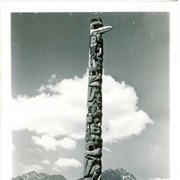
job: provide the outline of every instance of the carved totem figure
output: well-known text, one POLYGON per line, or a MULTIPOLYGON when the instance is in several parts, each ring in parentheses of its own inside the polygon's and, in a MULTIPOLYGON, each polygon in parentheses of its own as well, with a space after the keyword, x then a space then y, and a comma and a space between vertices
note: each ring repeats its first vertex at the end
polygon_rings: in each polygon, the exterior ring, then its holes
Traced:
POLYGON ((103 141, 101 137, 102 129, 101 130, 102 118, 102 96, 101 87, 102 83, 103 53, 103 43, 102 34, 106 32, 111 30, 113 28, 110 26, 103 26, 102 19, 97 17, 92 19, 90 25, 90 32, 89 67, 89 71, 88 94, 88 98, 87 102, 88 110, 86 120, 86 135, 85 144, 86 148, 84 164, 84 180, 101 180, 102 166, 101 162, 102 152, 102 143, 103 141))

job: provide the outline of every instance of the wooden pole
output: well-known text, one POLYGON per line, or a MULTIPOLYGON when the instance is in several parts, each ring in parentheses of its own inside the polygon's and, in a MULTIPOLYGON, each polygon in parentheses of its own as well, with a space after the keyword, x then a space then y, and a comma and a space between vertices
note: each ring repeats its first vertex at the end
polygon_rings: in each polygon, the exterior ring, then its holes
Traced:
POLYGON ((103 26, 103 22, 102 22, 101 18, 97 17, 91 20, 90 27, 90 34, 89 57, 89 70, 88 91, 87 106, 88 110, 86 120, 86 128, 85 147, 84 170, 84 180, 101 180, 102 168, 101 158, 102 156, 102 143, 103 141, 101 137, 102 131, 102 93, 101 89, 102 89, 103 58, 103 40, 102 35, 108 31, 109 31, 113 28, 110 26, 103 26))

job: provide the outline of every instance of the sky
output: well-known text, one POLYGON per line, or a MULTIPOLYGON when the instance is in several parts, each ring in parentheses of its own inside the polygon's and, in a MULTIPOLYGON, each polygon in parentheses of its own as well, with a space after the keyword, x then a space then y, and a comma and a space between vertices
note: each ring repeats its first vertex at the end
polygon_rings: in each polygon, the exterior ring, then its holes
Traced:
POLYGON ((73 180, 82 177, 83 169, 85 125, 86 117, 87 88, 88 84, 87 77, 89 42, 89 22, 95 16, 100 16, 103 20, 104 25, 111 25, 114 29, 104 35, 104 51, 103 100, 103 170, 119 168, 123 168, 130 172, 139 180, 160 179, 169 179, 169 173, 169 14, 165 12, 151 12, 89 13, 11 13, 11 42, 12 100, 13 106, 12 121, 13 127, 12 131, 13 157, 13 177, 33 170, 53 174, 62 174, 69 180, 73 180))

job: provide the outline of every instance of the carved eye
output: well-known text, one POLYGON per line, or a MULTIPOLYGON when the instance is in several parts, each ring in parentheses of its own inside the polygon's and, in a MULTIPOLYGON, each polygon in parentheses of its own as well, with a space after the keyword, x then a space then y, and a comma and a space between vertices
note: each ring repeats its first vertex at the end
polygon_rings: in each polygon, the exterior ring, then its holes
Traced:
POLYGON ((95 125, 100 127, 101 123, 100 121, 95 121, 95 125))
POLYGON ((100 26, 97 24, 95 24, 90 27, 93 29, 98 29, 100 26))
POLYGON ((90 75, 93 76, 98 74, 96 70, 92 70, 91 72, 90 70, 90 75))
POLYGON ((92 75, 96 75, 96 71, 92 71, 92 75))
POLYGON ((93 151, 95 148, 93 144, 89 144, 91 145, 88 145, 87 149, 90 151, 93 151))
POLYGON ((94 29, 98 29, 100 27, 97 23, 95 26, 94 24, 94 29))
POLYGON ((103 26, 103 25, 97 22, 98 23, 95 23, 91 25, 91 29, 98 29, 98 28, 103 26))

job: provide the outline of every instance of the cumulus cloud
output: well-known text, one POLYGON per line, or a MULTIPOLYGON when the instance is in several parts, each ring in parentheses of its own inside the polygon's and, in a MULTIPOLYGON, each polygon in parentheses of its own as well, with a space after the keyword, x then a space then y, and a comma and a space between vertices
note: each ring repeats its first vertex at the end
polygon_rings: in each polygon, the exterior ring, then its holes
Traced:
POLYGON ((64 158, 59 158, 55 163, 54 162, 55 168, 52 169, 57 170, 58 168, 62 169, 66 169, 74 167, 75 168, 81 167, 82 166, 81 162, 73 158, 72 159, 64 158))
POLYGON ((75 149, 77 144, 75 140, 74 140, 70 138, 67 137, 63 138, 63 139, 59 141, 59 145, 63 147, 63 148, 70 149, 75 149))
POLYGON ((47 135, 42 135, 41 137, 39 136, 32 136, 32 140, 33 140, 35 144, 42 146, 45 150, 49 151, 50 150, 56 150, 57 147, 60 146, 67 149, 75 149, 76 147, 76 141, 70 138, 66 137, 61 140, 57 139, 53 137, 51 137, 47 135))
POLYGON ((138 102, 138 98, 134 89, 134 88, 128 85, 123 81, 120 83, 116 81, 110 76, 105 76, 104 80, 102 81, 104 82, 103 87, 103 92, 106 96, 107 97, 103 97, 104 107, 103 105, 104 111, 104 116, 103 126, 104 134, 103 134, 105 142, 116 142, 121 139, 129 137, 133 135, 137 135, 141 133, 146 127, 146 124, 151 123, 152 123, 152 121, 148 115, 148 114, 138 108, 137 104, 138 102))
POLYGON ((42 160, 42 162, 41 160, 42 164, 49 165, 51 163, 47 160, 42 160))
MULTIPOLYGON (((46 85, 42 85, 39 89, 40 94, 33 97, 20 96, 13 100, 14 107, 13 116, 13 129, 17 131, 20 130, 27 129, 30 131, 36 132, 37 136, 33 136, 32 138, 35 143, 42 146, 47 150, 54 150, 59 146, 69 149, 75 148, 75 142, 72 141, 84 138, 85 134, 85 130, 87 93, 87 73, 81 78, 75 77, 71 79, 65 79, 59 82, 57 80, 55 75, 53 75, 46 85), (60 141, 57 140, 58 137, 62 137, 60 141)), ((118 82, 110 76, 104 74, 103 81, 103 134, 104 142, 108 142, 112 143, 131 136, 140 134, 145 129, 147 124, 153 123, 149 116, 142 110, 137 107, 138 97, 133 87, 129 86, 124 82, 118 82)))

